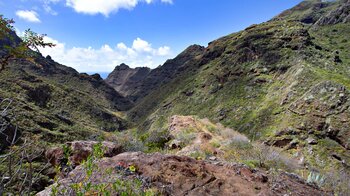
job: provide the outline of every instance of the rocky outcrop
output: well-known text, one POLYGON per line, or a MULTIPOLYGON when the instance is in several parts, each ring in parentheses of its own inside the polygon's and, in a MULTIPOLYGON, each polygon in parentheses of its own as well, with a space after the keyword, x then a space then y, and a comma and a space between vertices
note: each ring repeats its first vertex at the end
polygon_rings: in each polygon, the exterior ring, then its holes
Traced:
POLYGON ((340 23, 349 23, 350 21, 350 1, 348 0, 343 0, 341 5, 336 9, 331 11, 324 16, 319 19, 316 23, 316 25, 332 25, 340 23))
POLYGON ((289 19, 298 20, 303 23, 308 24, 313 24, 316 26, 332 25, 340 23, 346 23, 350 22, 350 0, 310 0, 306 1, 303 1, 296 6, 291 9, 285 11, 276 17, 272 20, 289 19))
POLYGON ((349 141, 350 133, 349 129, 350 125, 350 98, 349 100, 350 93, 345 86, 329 81, 324 81, 314 86, 299 99, 290 105, 289 110, 305 119, 304 127, 301 129, 311 130, 320 132, 318 137, 323 138, 327 137, 337 142, 345 148, 350 150, 350 145, 349 141))
MULTIPOLYGON (((95 146, 100 143, 95 141, 75 141, 71 142, 67 142, 64 147, 58 147, 47 150, 45 154, 46 157, 53 166, 61 166, 67 164, 68 160, 72 165, 74 167, 81 164, 80 163, 88 158, 88 156, 92 155, 93 150, 94 146, 95 146)), ((101 147, 104 152, 104 157, 111 157, 121 153, 123 148, 119 145, 111 142, 101 142, 101 147)))
MULTIPOLYGON (((135 153, 124 153, 111 158, 105 158, 97 162, 97 168, 100 168, 92 173, 91 180, 92 185, 99 184, 103 184, 108 188, 113 186, 107 186, 111 179, 123 178, 123 173, 119 172, 121 167, 134 167, 133 172, 127 174, 129 179, 135 178, 142 179, 142 183, 147 186, 157 190, 163 195, 287 195, 327 195, 327 193, 313 186, 308 185, 306 182, 294 175, 283 173, 278 174, 278 176, 273 176, 258 170, 252 170, 245 166, 241 165, 222 162, 212 162, 200 161, 182 156, 164 155, 159 153, 153 154, 145 154, 137 152, 135 153), (104 174, 103 171, 110 171, 104 174)), ((60 187, 68 187, 74 183, 78 184, 87 178, 83 167, 79 166, 66 178, 59 180, 60 187)), ((38 196, 50 195, 52 188, 57 184, 52 186, 37 194, 38 196)), ((119 193, 109 188, 113 196, 119 193)))
POLYGON ((325 81, 314 86, 298 100, 291 104, 290 109, 291 111, 300 115, 304 115, 308 114, 313 113, 313 115, 325 118, 329 116, 338 114, 342 113, 349 108, 350 104, 349 98, 350 94, 348 90, 342 85, 329 81, 325 81))
POLYGON ((106 83, 113 87, 116 91, 120 93, 124 96, 128 96, 128 95, 132 94, 137 87, 142 85, 143 80, 147 77, 151 70, 150 68, 144 67, 131 68, 125 64, 121 64, 115 68, 113 72, 110 73, 106 79, 106 83))

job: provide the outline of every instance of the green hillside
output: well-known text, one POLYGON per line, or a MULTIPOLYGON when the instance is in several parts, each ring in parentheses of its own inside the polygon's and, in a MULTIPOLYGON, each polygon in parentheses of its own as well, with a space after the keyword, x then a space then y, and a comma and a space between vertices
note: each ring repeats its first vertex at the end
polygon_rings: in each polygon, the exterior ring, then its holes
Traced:
MULTIPOLYGON (((13 101, 9 108, 15 117, 11 123, 18 125, 22 135, 27 135, 30 137, 34 135, 39 136, 43 142, 58 143, 79 139, 97 138, 101 135, 101 131, 111 132, 112 131, 125 130, 129 124, 120 116, 120 111, 124 111, 130 108, 132 104, 113 89, 107 85, 99 75, 90 76, 86 74, 80 74, 73 69, 59 64, 55 62, 49 57, 45 58, 38 54, 36 56, 24 59, 19 59, 10 62, 6 69, 0 72, 0 100, 9 99, 13 101)), ((6 101, 2 105, 4 108, 10 102, 6 101)), ((5 145, 5 141, 1 146, 5 145)))
POLYGON ((349 104, 350 72, 349 68, 350 58, 350 26, 347 19, 332 20, 334 14, 343 16, 341 10, 349 12, 349 2, 341 1, 332 2, 306 1, 269 21, 258 25, 253 25, 242 31, 221 38, 210 43, 202 54, 194 57, 189 61, 190 65, 175 78, 149 94, 136 105, 129 113, 129 118, 135 122, 143 132, 157 132, 166 123, 168 118, 173 115, 197 115, 202 118, 209 118, 215 122, 219 122, 248 136, 252 140, 258 140, 266 144, 280 147, 289 151, 291 155, 304 156, 307 166, 326 170, 347 168, 350 161, 349 147, 350 142, 349 138, 350 116, 349 104))

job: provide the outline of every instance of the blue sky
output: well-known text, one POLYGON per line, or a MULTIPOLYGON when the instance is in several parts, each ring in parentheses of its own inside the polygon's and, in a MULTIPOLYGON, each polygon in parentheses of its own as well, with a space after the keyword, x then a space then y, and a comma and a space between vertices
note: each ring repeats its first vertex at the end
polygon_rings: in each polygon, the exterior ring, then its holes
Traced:
POLYGON ((153 68, 163 63, 167 59, 174 57, 191 44, 198 44, 206 46, 208 42, 223 36, 243 29, 253 24, 264 22, 286 9, 290 8, 302 0, 0 0, 0 13, 6 17, 15 19, 15 26, 19 33, 29 28, 39 33, 44 33, 48 35, 47 39, 58 45, 52 49, 41 49, 44 55, 50 54, 57 62, 76 68, 79 72, 110 72, 117 65, 124 62, 132 66, 148 66, 153 68))

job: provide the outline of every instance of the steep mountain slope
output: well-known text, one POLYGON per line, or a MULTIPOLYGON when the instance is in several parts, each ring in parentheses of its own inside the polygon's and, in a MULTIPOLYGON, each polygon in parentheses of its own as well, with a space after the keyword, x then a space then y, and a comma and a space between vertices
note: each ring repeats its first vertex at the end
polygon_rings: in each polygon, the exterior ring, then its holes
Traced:
MULTIPOLYGON (((311 168, 316 168, 326 171, 348 168, 350 164, 349 141, 350 113, 349 105, 350 71, 349 67, 350 59, 350 48, 349 1, 323 1, 313 0, 304 2, 269 21, 258 25, 254 25, 240 32, 229 35, 209 43, 208 47, 191 56, 185 63, 186 69, 179 70, 176 74, 145 95, 129 113, 129 118, 140 125, 140 129, 144 131, 165 133, 162 127, 167 122, 167 118, 173 115, 198 115, 202 118, 206 117, 246 134, 250 139, 263 141, 267 144, 277 146, 289 151, 293 156, 297 156, 305 160, 305 165, 311 168)), ((177 58, 169 62, 165 65, 177 67, 177 58)), ((168 69, 164 66, 158 68, 158 72, 168 69)))
MULTIPOLYGON (((204 47, 198 45, 194 45, 189 47, 175 58, 176 59, 169 60, 162 66, 152 70, 147 71, 150 72, 140 77, 129 77, 129 72, 134 73, 123 65, 116 68, 109 76, 106 80, 106 82, 123 94, 126 90, 128 91, 126 95, 131 101, 137 102, 147 95, 151 92, 155 90, 162 85, 168 83, 182 73, 191 68, 192 63, 193 59, 203 52, 204 47), (126 73, 121 70, 128 70, 126 73), (126 74, 125 77, 121 75, 126 74)), ((133 70, 136 71, 142 70, 142 68, 137 68, 133 70)), ((146 71, 141 72, 145 73, 146 71)))
POLYGON ((128 66, 124 64, 120 64, 122 65, 117 66, 114 71, 110 73, 106 79, 106 83, 113 87, 118 92, 125 96, 129 96, 130 94, 134 93, 134 89, 138 88, 141 84, 142 85, 143 81, 147 76, 150 73, 151 69, 146 67, 142 67, 133 69, 128 66))
MULTIPOLYGON (((5 102, 1 105, 2 109, 9 103, 6 99, 12 100, 9 110, 13 113, 14 119, 7 119, 7 124, 18 126, 22 136, 38 136, 42 142, 57 143, 64 141, 99 136, 101 131, 113 131, 126 129, 128 123, 120 117, 116 112, 129 109, 132 105, 131 103, 103 81, 103 80, 98 74, 90 76, 85 74, 80 74, 73 69, 59 64, 55 62, 49 57, 44 58, 40 54, 36 54, 32 57, 24 59, 17 59, 10 61, 5 70, 0 72, 0 101, 5 100, 5 102)), ((20 41, 17 36, 13 34, 15 39, 10 39, 7 37, 1 37, 0 48, 1 54, 6 54, 6 45, 14 45, 20 41)), ((8 139, 3 133, 1 136, 1 148, 5 147, 8 139)), ((15 133, 6 133, 11 137, 15 133)))

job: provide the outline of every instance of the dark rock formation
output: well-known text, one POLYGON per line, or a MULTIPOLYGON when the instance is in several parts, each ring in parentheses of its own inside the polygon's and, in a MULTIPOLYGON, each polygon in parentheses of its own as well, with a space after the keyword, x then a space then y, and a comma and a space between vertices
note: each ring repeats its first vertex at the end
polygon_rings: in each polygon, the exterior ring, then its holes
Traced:
POLYGON ((124 96, 128 96, 134 92, 137 87, 142 85, 143 80, 147 77, 151 70, 152 69, 144 67, 140 67, 133 69, 131 68, 125 64, 121 64, 115 68, 113 72, 110 73, 105 81, 111 86, 118 92, 122 94, 124 96))

